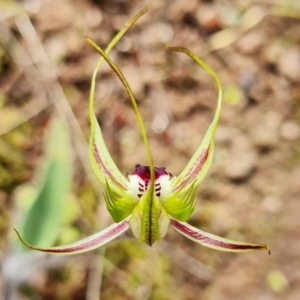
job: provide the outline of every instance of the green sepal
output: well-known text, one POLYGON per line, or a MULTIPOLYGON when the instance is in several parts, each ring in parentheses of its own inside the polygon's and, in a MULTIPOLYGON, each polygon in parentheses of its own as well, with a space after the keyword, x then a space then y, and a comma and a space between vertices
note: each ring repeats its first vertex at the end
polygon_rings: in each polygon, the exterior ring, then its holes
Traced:
POLYGON ((128 183, 126 179, 119 170, 112 159, 104 141, 101 129, 94 114, 94 110, 95 109, 91 108, 91 133, 89 147, 89 153, 90 163, 95 174, 98 180, 104 185, 107 179, 115 191, 118 187, 122 187, 123 189, 127 189, 127 185, 128 183))
POLYGON ((214 135, 217 127, 220 116, 222 99, 222 86, 220 81, 218 77, 214 71, 208 66, 197 56, 185 48, 173 47, 166 47, 170 50, 184 53, 194 60, 198 64, 207 72, 212 76, 215 81, 217 85, 218 91, 218 96, 217 105, 215 113, 213 120, 208 129, 202 141, 194 154, 187 165, 181 173, 177 178, 173 180, 174 191, 180 190, 182 186, 187 186, 192 183, 195 183, 196 187, 202 181, 207 173, 210 166, 212 160, 214 147, 213 142, 214 135))
POLYGON ((183 235, 193 241, 204 246, 214 249, 222 251, 233 252, 247 252, 255 250, 267 250, 270 256, 270 248, 265 244, 256 244, 252 243, 240 242, 220 237, 210 233, 205 232, 188 224, 184 222, 180 222, 174 219, 171 219, 170 225, 176 230, 183 235))
MULTIPOLYGON (((105 186, 105 180, 107 179, 111 185, 111 188, 115 191, 120 187, 126 190, 127 188, 127 180, 119 170, 111 157, 103 138, 101 129, 97 121, 94 110, 95 89, 96 83, 96 77, 98 72, 104 61, 104 57, 101 57, 94 71, 91 83, 89 102, 89 110, 91 129, 91 133, 89 143, 89 156, 91 165, 94 172, 99 181, 105 186)), ((105 54, 108 54, 117 43, 134 23, 151 8, 148 6, 131 19, 127 25, 117 34, 109 44, 105 51, 105 54)), ((92 46, 97 48, 97 45, 87 38, 87 40, 92 46)))

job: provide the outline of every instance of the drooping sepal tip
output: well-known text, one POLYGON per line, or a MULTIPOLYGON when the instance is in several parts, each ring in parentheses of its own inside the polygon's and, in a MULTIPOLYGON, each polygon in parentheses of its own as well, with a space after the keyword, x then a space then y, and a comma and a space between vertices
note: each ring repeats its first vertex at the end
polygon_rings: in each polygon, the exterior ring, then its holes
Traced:
POLYGON ((81 240, 77 242, 68 245, 62 246, 45 248, 41 247, 36 247, 28 243, 24 240, 19 232, 15 229, 14 229, 18 236, 21 242, 27 247, 31 249, 41 251, 46 253, 66 255, 83 253, 100 247, 106 244, 116 238, 129 229, 129 218, 128 218, 118 223, 115 223, 106 228, 99 232, 81 240))
POLYGON ((174 219, 171 219, 171 226, 177 231, 186 237, 197 243, 210 248, 217 250, 229 252, 248 252, 256 250, 267 250, 270 256, 270 249, 267 245, 263 244, 256 244, 252 243, 240 242, 228 239, 223 238, 210 233, 205 232, 199 229, 194 227, 187 223, 178 221, 174 219))
POLYGON ((213 140, 220 116, 222 100, 222 86, 220 81, 216 73, 197 56, 186 48, 166 46, 167 49, 172 51, 181 52, 187 55, 195 61, 199 65, 208 73, 212 76, 215 81, 217 85, 218 91, 218 96, 217 105, 215 113, 213 120, 208 129, 202 141, 198 147, 196 151, 190 160, 187 165, 174 182, 175 190, 177 190, 183 186, 188 186, 191 182, 195 182, 196 185, 199 185, 204 178, 208 170, 212 160, 214 147, 213 146, 213 140))

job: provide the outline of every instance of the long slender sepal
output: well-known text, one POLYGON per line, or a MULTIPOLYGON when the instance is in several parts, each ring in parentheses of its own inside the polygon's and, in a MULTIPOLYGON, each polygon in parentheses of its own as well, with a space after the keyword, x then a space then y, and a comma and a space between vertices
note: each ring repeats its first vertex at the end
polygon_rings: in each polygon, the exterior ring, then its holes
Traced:
MULTIPOLYGON (((138 109, 138 107, 132 91, 127 81, 121 71, 102 49, 90 39, 91 38, 86 37, 86 41, 102 56, 119 78, 120 80, 124 86, 127 93, 131 101, 134 111, 136 115, 141 132, 144 142, 146 149, 148 161, 150 169, 150 175, 152 172, 152 176, 151 179, 154 178, 153 160, 152 157, 147 136, 142 118, 138 109)), ((152 182, 153 184, 153 179, 152 182)))
POLYGON ((119 78, 123 85, 131 101, 141 132, 144 142, 146 150, 150 172, 150 183, 144 198, 141 202, 143 207, 140 207, 142 214, 141 225, 140 229, 141 229, 140 239, 145 242, 151 245, 158 239, 158 235, 156 234, 158 231, 157 220, 153 221, 157 213, 152 210, 155 210, 154 187, 154 183, 155 179, 153 161, 152 155, 150 149, 148 140, 143 121, 141 116, 135 99, 131 89, 127 81, 122 73, 112 60, 108 56, 103 50, 90 39, 86 38, 87 42, 102 56, 119 78), (148 225, 144 227, 146 220, 149 220, 148 225))
POLYGON ((119 223, 115 223, 107 228, 89 237, 75 243, 69 245, 57 247, 44 248, 36 247, 27 243, 21 236, 19 232, 15 229, 16 232, 21 242, 26 246, 34 250, 37 250, 48 253, 55 254, 65 255, 83 253, 95 249, 104 245, 116 238, 126 231, 129 227, 129 220, 128 218, 119 223))
MULTIPOLYGON (((119 170, 112 159, 107 148, 103 138, 101 129, 97 121, 94 110, 94 103, 95 91, 96 77, 98 72, 104 61, 102 56, 93 74, 91 85, 89 101, 89 108, 91 128, 91 132, 89 146, 89 155, 92 168, 96 176, 101 183, 105 185, 105 178, 108 178, 109 183, 113 183, 119 187, 123 189, 127 189, 127 183, 126 179, 119 170)), ((151 8, 148 6, 130 20, 130 21, 113 39, 110 43, 105 51, 107 55, 111 50, 135 22, 151 8)), ((116 192, 116 190, 113 184, 112 187, 116 192)))
POLYGON ((172 218, 170 225, 177 231, 186 237, 194 241, 195 242, 207 247, 222 251, 233 252, 249 252, 255 250, 267 250, 270 255, 270 249, 267 245, 263 244, 258 244, 239 242, 223 238, 200 230, 184 222, 180 222, 172 218))
POLYGON ((188 164, 178 177, 174 179, 174 191, 178 191, 183 188, 194 182, 196 187, 203 180, 208 170, 212 160, 214 147, 213 144, 213 139, 217 126, 220 117, 222 97, 222 86, 220 81, 218 77, 214 71, 208 66, 197 56, 187 49, 178 47, 171 47, 167 46, 167 49, 174 51, 185 53, 187 55, 191 58, 213 77, 217 85, 218 91, 218 98, 216 111, 213 120, 202 141, 195 153, 191 159, 188 164))

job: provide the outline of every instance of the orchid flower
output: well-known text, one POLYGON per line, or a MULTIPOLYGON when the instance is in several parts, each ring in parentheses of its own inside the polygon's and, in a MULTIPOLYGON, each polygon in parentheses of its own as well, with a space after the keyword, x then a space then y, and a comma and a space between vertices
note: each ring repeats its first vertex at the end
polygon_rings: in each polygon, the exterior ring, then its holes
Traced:
POLYGON ((197 56, 185 48, 166 47, 169 50, 181 52, 187 55, 209 73, 217 84, 218 92, 217 106, 213 120, 206 133, 203 140, 185 168, 178 176, 174 176, 163 167, 154 167, 151 153, 143 122, 131 89, 122 73, 108 56, 110 51, 133 24, 144 14, 148 11, 148 6, 138 14, 117 34, 104 51, 90 39, 86 38, 87 42, 100 54, 101 58, 95 70, 92 78, 89 105, 91 132, 89 146, 89 157, 92 168, 97 178, 105 189, 103 194, 107 208, 115 223, 107 228, 93 235, 78 242, 64 246, 45 248, 36 247, 29 244, 17 233, 21 241, 30 248, 48 253, 65 254, 74 254, 89 251, 104 245, 116 238, 130 228, 134 236, 150 246, 165 236, 170 226, 183 235, 197 243, 218 250, 234 252, 244 252, 261 249, 270 251, 267 245, 239 242, 223 238, 197 229, 185 222, 189 219, 195 208, 197 188, 206 175, 213 158, 214 146, 213 140, 220 116, 222 97, 222 89, 220 81, 216 74, 197 56), (108 150, 94 112, 94 97, 96 76, 104 60, 106 61, 119 78, 124 86, 132 104, 145 145, 148 162, 148 166, 136 165, 133 173, 124 176, 116 166, 108 150))

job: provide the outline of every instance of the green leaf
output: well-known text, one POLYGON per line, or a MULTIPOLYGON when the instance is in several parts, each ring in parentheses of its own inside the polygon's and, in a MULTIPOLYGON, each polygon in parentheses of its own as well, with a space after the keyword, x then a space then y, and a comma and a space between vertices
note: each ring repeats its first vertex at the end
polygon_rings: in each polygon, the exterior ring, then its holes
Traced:
POLYGON ((39 177, 42 178, 40 187, 30 208, 24 219, 25 219, 22 234, 26 241, 39 247, 53 244, 57 238, 61 223, 62 223, 64 210, 64 202, 67 197, 70 190, 72 178, 71 144, 69 134, 64 123, 57 119, 53 119, 51 125, 45 146, 45 155, 42 167, 39 171, 39 177))

